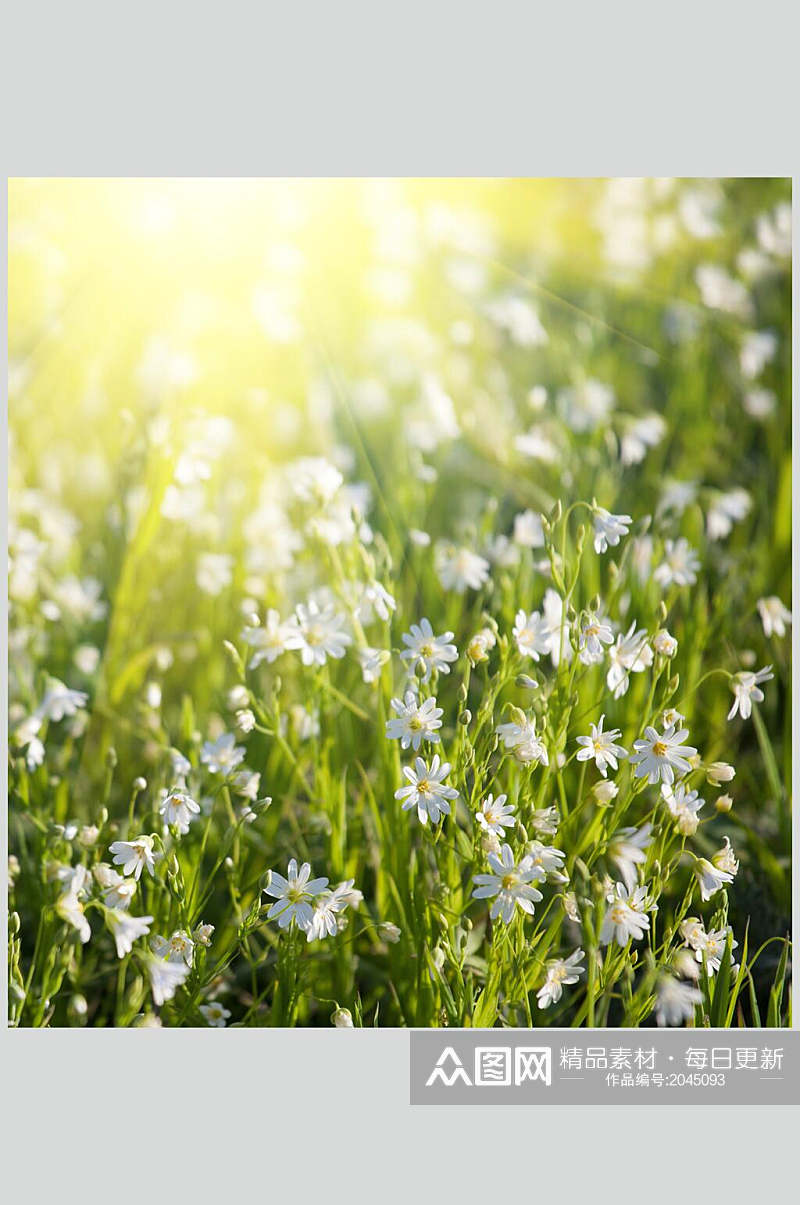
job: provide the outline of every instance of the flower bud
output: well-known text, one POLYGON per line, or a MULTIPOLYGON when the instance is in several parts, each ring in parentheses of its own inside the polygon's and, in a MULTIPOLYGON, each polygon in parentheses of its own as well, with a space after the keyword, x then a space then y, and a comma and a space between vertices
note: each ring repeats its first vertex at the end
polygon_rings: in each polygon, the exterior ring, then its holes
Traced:
POLYGON ((147 783, 144 777, 139 776, 133 780, 133 788, 138 794, 147 789, 147 783))
POLYGON ((604 807, 609 806, 612 800, 617 796, 619 789, 615 783, 610 780, 604 779, 597 782, 592 788, 592 792, 598 805, 604 807))
POLYGON ((714 786, 718 786, 733 779, 736 772, 733 766, 724 762, 714 762, 706 767, 706 773, 707 781, 714 786))
POLYGON ((394 944, 400 941, 402 933, 401 929, 391 922, 381 922, 378 927, 378 934, 387 942, 394 944))
POLYGON ((538 684, 535 679, 526 674, 522 673, 515 678, 515 684, 518 688, 530 690, 535 690, 538 688, 538 684))
POLYGON ((715 809, 721 813, 726 813, 730 811, 733 805, 733 798, 728 794, 721 794, 715 802, 715 809))
POLYGON ((354 1028, 352 1016, 349 1010, 345 1008, 337 1008, 331 1016, 331 1021, 334 1027, 341 1028, 354 1028))
POLYGON ((659 629, 655 634, 653 638, 652 643, 655 652, 667 658, 671 658, 676 654, 678 647, 678 642, 669 632, 664 629, 659 629))

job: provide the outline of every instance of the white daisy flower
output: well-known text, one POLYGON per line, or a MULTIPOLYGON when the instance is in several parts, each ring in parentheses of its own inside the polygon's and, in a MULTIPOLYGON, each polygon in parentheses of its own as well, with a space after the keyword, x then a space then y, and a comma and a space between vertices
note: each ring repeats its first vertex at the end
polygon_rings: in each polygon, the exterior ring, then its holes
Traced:
POLYGON ((386 735, 388 739, 400 739, 401 748, 406 749, 410 746, 417 752, 422 741, 437 742, 441 739, 437 731, 442 725, 443 709, 436 707, 436 698, 430 697, 420 703, 413 691, 406 691, 403 701, 396 697, 391 700, 391 705, 398 718, 386 720, 386 735))
POLYGON ((272 870, 269 885, 264 888, 264 893, 274 898, 275 902, 270 906, 267 916, 269 920, 278 918, 279 928, 288 928, 294 920, 300 929, 307 931, 313 920, 313 899, 324 891, 328 884, 328 878, 319 878, 311 879, 311 868, 309 863, 305 863, 298 869, 297 861, 293 858, 288 863, 287 878, 272 870))
POLYGON ((596 612, 589 611, 581 628, 578 640, 578 656, 582 664, 589 665, 601 662, 605 654, 604 645, 612 645, 614 641, 614 634, 608 618, 596 612))
POLYGON ((671 974, 663 973, 658 977, 655 1012, 656 1021, 659 1026, 678 1026, 691 1019, 694 1015, 695 1005, 702 1003, 703 997, 701 992, 691 984, 682 982, 671 974))
POLYGON ((390 660, 390 654, 387 650, 368 647, 357 650, 362 673, 362 678, 365 684, 373 684, 379 679, 382 667, 390 660))
POLYGON ((490 793, 483 801, 479 810, 476 815, 477 824, 486 832, 495 836, 504 837, 506 828, 514 826, 518 821, 513 814, 516 805, 507 804, 507 794, 500 794, 496 798, 490 793))
POLYGON ((438 822, 441 814, 449 814, 451 810, 450 801, 458 798, 458 793, 455 789, 444 784, 444 780, 450 771, 450 763, 441 763, 438 754, 433 757, 430 768, 422 758, 416 759, 413 767, 403 767, 403 774, 410 784, 395 791, 395 798, 403 800, 402 809, 409 810, 416 807, 419 820, 423 825, 427 824, 429 817, 433 824, 438 822))
POLYGON ((66 717, 73 717, 79 709, 85 708, 89 697, 85 692, 69 688, 62 682, 55 678, 50 678, 44 698, 37 710, 37 715, 56 723, 66 717))
POLYGON ((538 662, 541 654, 546 653, 550 650, 552 637, 551 627, 545 618, 537 611, 528 614, 523 610, 519 610, 516 615, 513 635, 519 651, 521 655, 530 657, 538 662))
POLYGON ((653 574, 654 581, 665 588, 674 584, 682 587, 694 585, 697 579, 697 572, 700 567, 699 558, 686 539, 681 537, 676 541, 669 539, 665 541, 663 561, 658 565, 653 574))
POLYGON ((612 691, 615 699, 622 697, 629 689, 629 674, 643 672, 653 664, 653 651, 649 643, 646 631, 637 628, 634 620, 625 635, 618 634, 615 643, 608 651, 609 667, 606 677, 607 688, 612 691))
POLYGON ((639 941, 650 926, 650 921, 644 910, 647 900, 647 889, 643 886, 636 887, 631 891, 623 883, 619 882, 613 886, 613 894, 604 919, 600 935, 600 942, 607 945, 616 940, 618 945, 625 947, 630 939, 639 941))
POLYGON ((691 789, 682 784, 675 786, 664 783, 661 787, 661 792, 670 813, 675 820, 678 831, 685 836, 692 836, 696 831, 699 823, 698 814, 705 802, 699 795, 697 790, 691 789))
POLYGON ((525 848, 526 859, 538 873, 538 877, 543 881, 547 876, 551 876, 553 880, 564 883, 568 882, 568 877, 562 872, 566 857, 565 853, 556 847, 545 845, 537 840, 528 843, 525 848))
POLYGON ((113 856, 113 864, 121 866, 123 875, 133 875, 137 881, 140 877, 144 867, 153 878, 155 871, 155 855, 153 851, 154 842, 151 836, 142 834, 132 841, 115 841, 108 847, 113 856))
POLYGON ((474 875, 473 879, 476 884, 472 894, 474 898, 482 899, 496 897, 490 911, 491 919, 501 918, 507 925, 512 920, 516 906, 529 915, 534 915, 534 904, 544 897, 530 882, 540 877, 540 873, 525 856, 516 864, 511 848, 503 843, 499 858, 495 853, 488 853, 488 861, 493 873, 474 875))
POLYGON ((294 628, 287 622, 283 622, 278 611, 274 609, 268 609, 264 625, 245 627, 242 632, 242 639, 255 650, 249 662, 249 669, 255 669, 264 661, 271 664, 288 649, 287 640, 294 635, 294 628))
POLYGON ((153 920, 152 916, 135 917, 123 910, 116 908, 106 908, 105 913, 105 921, 115 941, 118 958, 122 958, 131 952, 134 941, 148 934, 153 920))
POLYGON ((198 1006, 201 1013, 210 1027, 225 1027, 227 1019, 231 1016, 230 1010, 224 1007, 220 1002, 216 1001, 198 1006))
POLYGON ((539 762, 545 765, 549 765, 549 761, 547 751, 543 743, 536 734, 535 721, 522 716, 520 722, 509 722, 498 725, 496 730, 497 734, 502 740, 506 749, 511 750, 516 760, 523 764, 539 762))
POLYGON ((792 614, 777 596, 769 596, 758 600, 757 607, 760 615, 765 636, 769 638, 774 635, 783 638, 786 633, 786 625, 792 623, 792 614))
POLYGON ((743 719, 748 719, 752 712, 752 702, 761 702, 765 699, 759 685, 774 678, 771 665, 763 668, 756 672, 742 671, 736 674, 731 681, 731 688, 734 694, 734 702, 727 716, 728 720, 732 719, 739 713, 743 719))
POLYGON ((200 759, 211 774, 219 774, 227 778, 244 758, 246 751, 244 747, 236 745, 235 735, 231 733, 223 733, 214 741, 205 741, 201 749, 200 759))
POLYGON ((576 756, 578 761, 594 760, 596 767, 605 779, 609 766, 614 770, 618 769, 618 758, 627 758, 628 752, 621 745, 614 743, 621 735, 621 730, 617 729, 603 731, 604 715, 601 715, 598 725, 590 724, 591 736, 577 736, 576 741, 581 747, 576 756))
POLYGON ((307 605, 298 604, 290 624, 291 630, 286 642, 286 649, 299 650, 304 666, 324 665, 328 657, 339 659, 344 656, 346 648, 352 641, 352 637, 343 630, 343 617, 331 603, 321 608, 313 598, 307 605))
POLYGON ((453 632, 446 632, 440 636, 434 636, 431 625, 427 618, 422 618, 419 625, 411 625, 410 632, 403 634, 402 639, 406 647, 401 653, 401 657, 407 664, 411 672, 416 672, 424 683, 429 682, 432 672, 450 673, 450 664, 458 659, 457 647, 452 642, 453 632))
POLYGON ((697 858, 695 864, 695 872, 700 888, 701 900, 706 901, 719 891, 724 885, 733 881, 734 873, 719 868, 705 858, 697 858))
POLYGON ((651 786, 661 782, 671 785, 675 780, 675 770, 685 775, 692 768, 688 759, 698 753, 695 748, 682 743, 688 735, 688 728, 676 730, 671 726, 660 733, 649 725, 645 730, 644 738, 634 741, 634 753, 630 755, 630 763, 636 766, 634 773, 637 778, 647 777, 651 786))
POLYGON ((436 572, 443 589, 462 594, 468 589, 478 590, 487 582, 490 566, 487 560, 465 547, 456 548, 450 545, 438 545, 436 551, 436 572))
POLYGON ((159 813, 163 816, 165 824, 176 826, 181 834, 188 833, 190 824, 194 816, 200 813, 200 805, 185 791, 175 788, 165 797, 159 808, 159 813))
POLYGON ((610 859, 617 867, 628 891, 632 891, 637 881, 637 867, 644 864, 647 859, 646 851, 652 843, 652 824, 648 821, 641 828, 627 827, 618 830, 609 844, 607 852, 610 859))
POLYGON ((546 976, 544 984, 537 993, 538 1007, 544 1009, 559 1001, 563 993, 563 987, 578 982, 579 978, 585 972, 585 968, 582 964, 585 956, 583 950, 579 948, 565 959, 557 959, 548 961, 546 965, 546 976))
POLYGON ((596 505, 593 509, 594 533, 594 549, 597 554, 605 553, 609 546, 616 546, 620 543, 620 539, 628 534, 628 530, 633 520, 631 516, 624 514, 615 515, 596 505))

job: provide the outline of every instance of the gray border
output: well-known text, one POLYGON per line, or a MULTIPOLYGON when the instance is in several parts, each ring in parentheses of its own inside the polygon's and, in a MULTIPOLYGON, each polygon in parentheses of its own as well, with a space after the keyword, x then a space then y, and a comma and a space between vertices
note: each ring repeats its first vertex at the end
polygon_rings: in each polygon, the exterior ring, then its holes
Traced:
MULTIPOLYGON (((787 115, 793 110, 796 35, 785 3, 679 3, 668 7, 615 2, 520 15, 518 4, 497 0, 477 18, 459 4, 299 6, 293 13, 232 3, 208 16, 196 5, 142 2, 133 9, 77 1, 67 8, 33 2, 15 8, 2 80, 5 174, 438 175, 791 174, 798 166, 787 115)), ((165 1200, 173 1186, 196 1202, 217 1201, 221 1192, 266 1195, 289 1185, 333 1200, 436 1187, 493 1197, 509 1180, 567 1200, 591 1184, 594 1201, 616 1201, 629 1184, 656 1200, 713 1186, 731 1200, 755 1199, 781 1170, 788 1177, 795 1110, 693 1110, 677 1133, 665 1130, 660 1110, 576 1108, 570 1111, 409 1110, 407 1034, 398 1031, 236 1032, 147 1032, 2 1032, 0 1054, 9 1120, 2 1129, 1 1175, 18 1200, 47 1199, 65 1187, 139 1201, 144 1192, 165 1200)), ((795 882, 800 868, 800 830, 795 822, 795 882)), ((795 625, 793 643, 795 691, 800 639, 795 625)), ((800 899, 795 891, 793 928, 800 929, 800 899)), ((798 531, 798 493, 794 489, 794 532, 798 531)), ((800 766, 794 758, 795 800, 800 766)))

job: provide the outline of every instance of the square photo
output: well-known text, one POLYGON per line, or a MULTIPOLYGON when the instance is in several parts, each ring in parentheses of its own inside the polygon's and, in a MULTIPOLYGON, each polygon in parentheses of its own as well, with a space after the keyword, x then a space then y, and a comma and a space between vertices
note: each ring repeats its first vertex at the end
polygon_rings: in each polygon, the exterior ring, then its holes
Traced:
POLYGON ((9 565, 8 1020, 11 1027, 752 1028, 791 1026, 791 626, 792 622, 791 181, 783 178, 367 179, 16 179, 9 181, 9 565))

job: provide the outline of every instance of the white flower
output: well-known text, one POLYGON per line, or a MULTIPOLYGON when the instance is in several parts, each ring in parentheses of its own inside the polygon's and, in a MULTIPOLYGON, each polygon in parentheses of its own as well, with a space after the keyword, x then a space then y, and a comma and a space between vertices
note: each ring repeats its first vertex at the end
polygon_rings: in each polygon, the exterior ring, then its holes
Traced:
POLYGON ((609 667, 606 677, 607 688, 613 692, 615 698, 619 698, 625 694, 629 687, 629 674, 643 672, 653 664, 653 651, 648 641, 646 630, 637 629, 635 620, 625 635, 617 634, 616 642, 609 650, 609 667))
POLYGON ((722 783, 731 781, 735 776, 736 772, 734 767, 728 763, 718 761, 709 764, 706 768, 706 774, 707 780, 711 785, 720 786, 722 783))
POLYGON ((122 873, 127 876, 133 874, 137 881, 140 877, 144 867, 153 878, 155 871, 155 856, 153 852, 153 838, 148 835, 141 835, 132 841, 115 841, 108 847, 113 856, 113 864, 122 866, 122 873))
POLYGON ((743 489, 739 488, 726 493, 717 495, 707 513, 706 524, 708 537, 712 540, 718 540, 726 537, 732 529, 734 522, 742 520, 749 511, 751 504, 750 495, 743 489))
POLYGON ((513 814, 516 805, 506 803, 507 798, 506 794, 499 794, 496 799, 490 793, 483 801, 479 810, 476 815, 477 822, 483 830, 495 836, 504 837, 506 828, 514 826, 517 822, 513 814))
POLYGON ((309 863, 303 863, 299 870, 296 859, 291 859, 288 864, 287 878, 272 870, 270 881, 264 892, 276 900, 270 907, 267 916, 270 920, 278 917, 279 928, 288 928, 293 919, 302 930, 307 931, 313 920, 312 900, 322 893, 329 883, 327 878, 310 879, 311 868, 309 863))
POLYGON ((563 992, 563 986, 576 983, 585 970, 583 965, 584 953, 580 947, 565 959, 557 959, 546 962, 546 978, 544 983, 537 993, 538 1007, 544 1009, 560 1000, 563 992))
POLYGON ((328 936, 334 936, 345 923, 339 920, 339 914, 343 912, 351 902, 353 894, 361 899, 361 892, 352 893, 354 880, 350 879, 340 884, 331 891, 322 892, 316 899, 311 922, 307 930, 307 941, 320 940, 328 936))
POLYGON ((654 572, 653 577, 654 581, 663 587, 667 587, 673 584, 680 586, 689 586, 695 584, 697 571, 700 567, 700 560, 685 538, 680 538, 676 541, 666 539, 664 549, 664 559, 654 572))
POLYGON ((647 889, 643 886, 639 886, 630 891, 623 883, 619 882, 614 885, 613 894, 604 919, 600 935, 601 944, 609 944, 615 940, 619 946, 625 947, 630 939, 637 940, 641 939, 650 926, 649 918, 643 910, 647 900, 647 889))
POLYGON ((289 646, 286 641, 294 634, 294 628, 288 623, 283 622, 278 611, 270 608, 266 614, 266 620, 264 626, 246 626, 242 632, 242 639, 255 650, 249 662, 249 669, 255 669, 264 661, 271 665, 289 646))
POLYGON ((733 881, 734 873, 720 869, 704 858, 697 858, 695 865, 695 873, 698 880, 702 900, 706 901, 719 891, 722 886, 733 881))
POLYGON ((199 1010, 206 1020, 207 1024, 212 1027, 225 1027, 227 1019, 231 1016, 230 1010, 224 1007, 220 1002, 215 1001, 208 1004, 199 1005, 199 1010))
POLYGON ((184 962, 172 961, 150 951, 146 958, 146 965, 150 980, 154 1003, 159 1006, 172 999, 178 987, 184 983, 189 973, 190 967, 184 962))
POLYGON ((572 648, 569 636, 569 629, 565 614, 565 608, 564 601, 554 589, 548 588, 543 599, 542 610, 550 636, 549 651, 553 666, 557 668, 562 658, 566 661, 570 661, 572 656, 572 648))
POLYGON ((604 715, 601 715, 598 725, 590 724, 591 736, 577 736, 576 741, 581 747, 576 756, 578 761, 594 760, 596 767, 605 779, 609 766, 614 770, 618 769, 618 758, 626 758, 628 754, 624 747, 615 743, 621 732, 618 728, 603 732, 604 715))
POLYGON ((358 617, 362 623, 372 622, 373 614, 383 621, 388 621, 396 607, 396 601, 379 582, 372 580, 364 586, 358 608, 358 617))
POLYGON ((661 782, 671 785, 675 780, 675 769, 684 774, 689 772, 691 767, 688 759, 698 753, 695 748, 682 743, 688 735, 688 729, 683 728, 676 731, 672 725, 661 733, 648 725, 645 729, 644 738, 634 741, 634 754, 630 755, 630 763, 636 765, 635 778, 647 777, 651 785, 661 782))
POLYGON ((553 836, 557 831, 559 823, 559 816, 558 809, 554 806, 541 809, 535 809, 531 815, 531 824, 534 830, 544 836, 553 836))
POLYGON ((528 719, 520 714, 520 722, 509 722, 498 725, 496 731, 503 741, 506 748, 511 750, 516 760, 523 764, 538 762, 549 765, 548 755, 545 746, 536 734, 534 719, 528 719))
POLYGON ((674 786, 664 783, 661 788, 662 795, 672 816, 675 820, 678 831, 685 836, 692 836, 696 831, 699 823, 698 814, 705 803, 696 790, 691 790, 682 784, 674 786))
POLYGON ((634 889, 637 879, 637 866, 645 864, 647 857, 645 851, 652 843, 652 824, 648 821, 641 828, 629 827, 622 828, 615 834, 608 846, 608 856, 616 865, 629 892, 634 889))
POLYGON ((615 515, 596 505, 593 509, 594 525, 594 549, 597 554, 605 553, 609 546, 616 546, 620 543, 620 539, 628 534, 628 530, 633 520, 631 516, 624 514, 615 515))
POLYGON ((606 617, 593 611, 589 611, 579 633, 578 648, 578 656, 582 664, 589 665, 598 663, 604 659, 604 645, 612 645, 614 641, 614 635, 610 623, 606 617))
POLYGON ((235 735, 231 733, 222 733, 215 742, 205 741, 201 750, 200 759, 211 774, 220 774, 226 777, 240 764, 246 754, 244 747, 236 745, 235 735))
POLYGON ((344 1008, 337 1008, 332 1015, 331 1020, 334 1027, 341 1028, 354 1028, 352 1015, 348 1009, 344 1008))
POLYGON ((524 348, 534 347, 548 342, 548 335, 541 323, 537 311, 527 298, 514 294, 505 294, 491 301, 486 307, 486 313, 497 326, 506 331, 515 343, 524 348))
POLYGON ((674 657, 677 652, 678 646, 677 640, 666 630, 661 629, 655 633, 652 642, 654 651, 660 655, 669 658, 674 657))
POLYGON ((756 672, 742 671, 736 674, 731 681, 731 688, 734 694, 734 702, 727 716, 728 720, 732 719, 739 713, 743 719, 748 719, 752 711, 752 700, 761 703, 764 699, 764 695, 760 688, 760 684, 774 678, 769 665, 756 672))
POLYGON ((533 612, 528 616, 524 610, 519 610, 516 615, 513 635, 521 655, 530 657, 539 662, 540 654, 549 652, 551 646, 552 632, 551 627, 538 611, 533 612))
POLYGON ((757 607, 760 615, 765 636, 769 639, 773 634, 781 638, 785 636, 787 624, 792 624, 792 614, 777 596, 769 596, 758 600, 757 607))
POLYGON ((148 934, 153 920, 153 916, 146 916, 136 917, 118 908, 107 908, 105 912, 105 921, 114 938, 116 944, 117 956, 121 959, 131 952, 134 941, 148 934))
POLYGON ((661 974, 658 979, 657 992, 657 1002, 655 1008, 656 1021, 659 1026, 678 1026, 693 1017, 695 1005, 701 1003, 703 999, 702 993, 695 987, 688 983, 684 983, 670 974, 661 974))
POLYGON ((603 779, 594 784, 591 790, 599 806, 608 806, 613 799, 619 794, 619 787, 611 780, 607 780, 603 779))
POLYGON ((188 833, 192 817, 200 813, 200 805, 184 791, 173 788, 160 805, 159 812, 164 818, 164 822, 168 825, 175 825, 182 834, 188 833))
POLYGON ((466 649, 467 655, 472 665, 487 661, 490 650, 496 646, 496 637, 492 629, 487 627, 476 633, 469 642, 466 649))
POLYGON ((544 534, 541 516, 529 510, 516 514, 514 519, 513 542, 527 548, 543 547, 545 542, 544 534))
POLYGON ((343 630, 343 617, 331 603, 321 608, 313 598, 307 605, 298 604, 293 618, 290 622, 291 631, 286 641, 287 649, 300 650, 303 665, 324 665, 328 657, 339 659, 344 656, 346 647, 352 642, 351 636, 343 630))
POLYGON ((91 928, 85 916, 81 897, 86 895, 88 873, 83 864, 73 867, 66 867, 59 876, 65 888, 56 903, 56 911, 61 918, 69 923, 78 931, 81 942, 85 944, 91 938, 91 928))
POLYGON ((490 912, 491 919, 501 918, 507 924, 512 920, 516 906, 530 915, 534 915, 534 904, 543 898, 542 894, 530 884, 532 879, 540 878, 540 873, 525 856, 517 865, 510 847, 504 843, 499 857, 493 853, 488 853, 488 861, 493 873, 473 875, 476 886, 473 891, 473 898, 485 898, 496 897, 490 912))
POLYGON ((427 618, 422 618, 419 625, 411 625, 410 633, 404 633, 402 637, 403 643, 407 646, 401 653, 401 658, 408 664, 409 669, 420 674, 423 682, 427 684, 433 672, 450 673, 450 664, 458 659, 457 647, 452 643, 453 633, 449 631, 440 636, 434 636, 431 625, 427 618))
POLYGON ((549 874, 554 880, 564 883, 568 882, 568 878, 563 872, 566 855, 560 850, 553 846, 547 846, 535 840, 528 843, 525 849, 526 860, 538 873, 538 878, 543 881, 549 874))
POLYGON ((403 800, 402 810, 410 810, 416 806, 419 820, 423 824, 427 824, 429 818, 434 825, 440 818, 440 814, 450 814, 451 810, 449 800, 458 799, 458 792, 443 782, 451 768, 450 763, 441 763, 438 754, 434 757, 429 768, 422 758, 417 758, 413 767, 403 767, 403 775, 411 785, 398 789, 395 793, 395 798, 403 800))
POLYGON ((212 936, 215 930, 215 926, 207 923, 200 923, 194 930, 192 936, 195 943, 210 948, 212 936))
POLYGON ((151 950, 161 958, 191 967, 194 959, 194 942, 186 930, 175 930, 168 940, 158 934, 152 938, 150 944, 151 950))
POLYGON ((644 459, 648 447, 655 447, 662 439, 667 430, 667 426, 663 418, 658 413, 650 413, 633 421, 623 433, 620 443, 620 457, 622 464, 627 466, 640 463, 644 459))
POLYGON ((196 581, 199 589, 213 597, 217 596, 231 583, 233 560, 229 554, 203 553, 198 558, 196 574, 196 581))
POLYGON ((392 944, 398 943, 402 935, 402 931, 398 926, 391 922, 381 922, 378 926, 378 933, 384 940, 392 944))
POLYGON ((58 679, 50 678, 45 696, 36 713, 40 717, 56 722, 66 717, 74 716, 77 710, 84 708, 88 700, 88 696, 85 692, 71 689, 58 679))
POLYGON ((337 468, 324 458, 307 457, 299 459, 288 466, 287 477, 291 488, 298 499, 321 506, 331 501, 344 481, 342 474, 337 468))
MULTIPOLYGON (((719 969, 728 937, 733 934, 729 926, 718 930, 705 931, 702 920, 690 916, 681 925, 680 930, 686 945, 690 946, 695 953, 696 962, 701 964, 705 961, 707 972, 710 977, 719 969)), ((732 938, 731 951, 739 944, 732 938)))
POLYGON ((388 650, 366 647, 358 650, 358 656, 361 668, 363 681, 367 684, 375 683, 379 678, 382 667, 389 661, 390 657, 388 650))
POLYGON ((743 376, 751 380, 759 376, 765 367, 775 356, 778 346, 778 336, 772 331, 749 331, 744 334, 740 351, 740 365, 743 376))
POLYGON ((416 752, 423 741, 438 742, 440 738, 437 731, 442 725, 443 709, 436 707, 436 698, 430 697, 420 703, 412 691, 407 691, 402 701, 398 698, 393 698, 390 703, 398 718, 386 720, 386 735, 388 739, 400 739, 402 749, 407 749, 410 745, 416 752))
POLYGON ((94 874, 103 889, 103 902, 107 908, 124 910, 128 908, 137 890, 137 880, 130 877, 126 878, 105 864, 99 864, 93 868, 94 874))
POLYGON ((457 548, 447 545, 439 545, 436 550, 436 571, 443 589, 463 593, 468 589, 479 590, 487 580, 490 566, 488 561, 465 547, 457 548))
POLYGON ((731 874, 734 876, 738 873, 739 863, 731 846, 730 839, 726 836, 724 838, 724 845, 712 855, 712 863, 717 869, 731 874))
POLYGON ((45 748, 44 744, 37 734, 40 730, 42 722, 42 717, 36 713, 25 719, 15 730, 14 739, 19 746, 26 749, 26 764, 29 772, 33 772, 37 767, 43 764, 45 755, 45 748))

